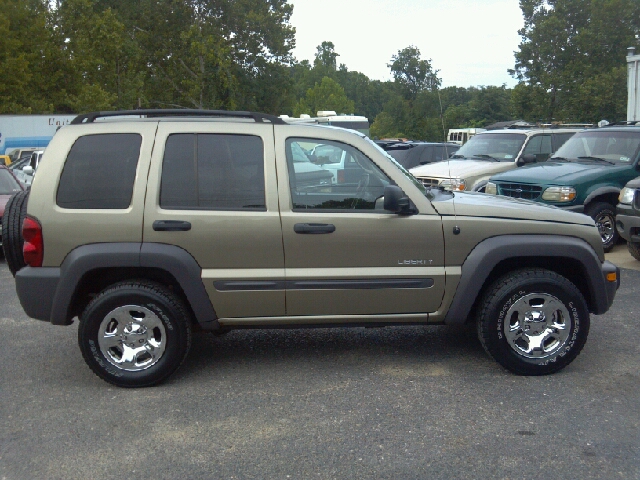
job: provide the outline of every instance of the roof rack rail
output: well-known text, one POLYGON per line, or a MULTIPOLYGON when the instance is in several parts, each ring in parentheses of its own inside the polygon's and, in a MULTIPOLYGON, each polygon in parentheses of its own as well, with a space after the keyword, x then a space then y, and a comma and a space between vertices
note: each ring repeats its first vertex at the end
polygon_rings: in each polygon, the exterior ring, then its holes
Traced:
POLYGON ((138 110, 104 111, 87 113, 79 115, 72 120, 71 124, 93 123, 98 118, 125 116, 167 117, 218 117, 241 118, 252 118, 255 122, 260 123, 285 124, 283 120, 273 115, 244 111, 209 110, 189 109, 140 109, 138 110))
POLYGON ((633 126, 637 125, 640 126, 640 120, 636 121, 631 120, 633 121, 622 121, 607 123, 609 124, 602 126, 604 127, 617 126, 633 126))

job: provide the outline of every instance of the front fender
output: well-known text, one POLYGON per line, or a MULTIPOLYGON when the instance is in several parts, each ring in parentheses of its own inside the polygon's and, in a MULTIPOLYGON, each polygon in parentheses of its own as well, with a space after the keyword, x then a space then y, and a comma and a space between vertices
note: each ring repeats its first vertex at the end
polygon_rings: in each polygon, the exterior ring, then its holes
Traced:
POLYGON ((605 280, 605 273, 617 272, 617 267, 608 262, 601 263, 596 253, 588 243, 580 238, 555 235, 506 235, 489 238, 479 243, 466 258, 461 269, 461 276, 453 300, 444 320, 444 324, 461 324, 466 321, 478 296, 482 294, 486 281, 495 267, 503 261, 523 257, 549 258, 559 262, 564 258, 580 263, 588 280, 588 287, 591 300, 589 308, 592 313, 601 314, 607 311, 613 301, 617 285, 613 285, 605 280))

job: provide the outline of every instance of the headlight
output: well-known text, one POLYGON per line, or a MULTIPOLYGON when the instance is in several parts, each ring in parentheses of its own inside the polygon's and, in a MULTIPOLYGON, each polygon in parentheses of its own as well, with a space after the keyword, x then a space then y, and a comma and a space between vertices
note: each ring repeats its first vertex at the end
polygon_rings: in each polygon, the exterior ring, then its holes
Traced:
POLYGON ((465 180, 461 179, 457 179, 453 178, 454 179, 449 179, 443 180, 440 184, 445 190, 458 191, 464 191, 466 188, 466 184, 465 180))
POLYGON ((619 202, 623 204, 631 204, 633 201, 636 189, 624 187, 621 191, 619 195, 619 202))
POLYGON ((573 201, 576 197, 576 190, 572 187, 548 187, 542 195, 542 199, 547 201, 558 202, 568 202, 573 201))
POLYGON ((486 194, 497 195, 497 188, 496 184, 490 182, 486 184, 485 188, 485 192, 486 194))

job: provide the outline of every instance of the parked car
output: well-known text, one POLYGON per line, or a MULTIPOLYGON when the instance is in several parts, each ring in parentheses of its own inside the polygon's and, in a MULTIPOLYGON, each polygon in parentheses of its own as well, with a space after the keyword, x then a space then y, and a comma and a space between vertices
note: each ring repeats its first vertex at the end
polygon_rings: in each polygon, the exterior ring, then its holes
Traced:
POLYGON ((11 165, 11 158, 7 155, 0 155, 0 165, 7 166, 11 165))
POLYGON ((533 129, 513 129, 495 130, 479 133, 469 139, 449 160, 416 167, 410 172, 428 186, 440 186, 452 191, 484 191, 485 186, 491 176, 506 171, 534 162, 543 162, 567 140, 581 129, 552 129, 537 128, 533 129))
POLYGON ((640 177, 637 177, 626 184, 620 193, 619 198, 619 202, 616 209, 616 228, 620 235, 627 243, 628 249, 630 253, 635 259, 640 261, 640 177))
POLYGON ((44 152, 43 150, 38 150, 32 152, 27 162, 20 167, 14 169, 14 173, 16 177, 25 187, 29 187, 31 185, 33 177, 38 167, 44 152))
POLYGON ((615 223, 616 206, 620 192, 626 183, 637 176, 640 168, 638 161, 640 154, 640 126, 627 125, 625 126, 608 126, 582 131, 571 138, 545 163, 495 175, 487 186, 486 193, 495 194, 530 200, 556 206, 568 210, 584 213, 594 219, 600 233, 605 251, 612 249, 618 238, 615 223))
MULTIPOLYGON (((0 222, 1 222, 5 212, 5 207, 10 198, 18 192, 22 192, 23 188, 9 169, 4 166, 0 165, 0 222)), ((1 229, 0 232, 0 254, 2 251, 3 237, 1 229)))
POLYGON ((408 142, 394 144, 385 149, 397 162, 407 169, 410 169, 415 167, 448 159, 452 155, 460 149, 460 145, 452 143, 414 142, 408 142))
MULTIPOLYGON (((474 323, 484 349, 505 368, 522 375, 546 375, 564 368, 579 354, 588 337, 590 313, 601 314, 610 308, 619 285, 619 269, 605 259, 599 234, 589 217, 508 198, 428 189, 362 133, 323 126, 291 124, 277 117, 258 113, 193 110, 140 110, 81 114, 53 137, 29 192, 17 193, 10 202, 9 215, 22 221, 24 263, 6 262, 15 277, 18 298, 28 316, 57 325, 70 325, 78 318, 77 338, 84 359, 93 372, 106 381, 122 387, 145 387, 165 380, 184 362, 195 329, 221 333, 229 329, 474 323), (353 181, 327 185, 320 176, 314 186, 297 164, 306 164, 307 152, 322 153, 325 145, 342 149, 344 156, 353 159, 353 181)), ((8 241, 4 249, 16 253, 20 245, 8 241)))

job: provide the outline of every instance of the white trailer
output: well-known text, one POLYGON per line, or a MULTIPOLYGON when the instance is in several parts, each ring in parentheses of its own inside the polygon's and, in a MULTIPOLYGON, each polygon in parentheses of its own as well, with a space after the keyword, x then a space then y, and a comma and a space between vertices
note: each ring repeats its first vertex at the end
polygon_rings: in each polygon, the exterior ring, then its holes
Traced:
POLYGON ((627 56, 628 70, 628 98, 627 121, 640 121, 640 55, 635 55, 635 47, 629 47, 627 56))
POLYGON ((60 115, 52 114, 50 115, 0 115, 0 154, 5 154, 9 155, 14 151, 18 149, 43 149, 46 147, 58 128, 69 124, 77 115, 60 115))

